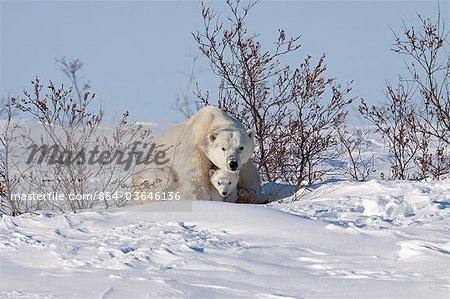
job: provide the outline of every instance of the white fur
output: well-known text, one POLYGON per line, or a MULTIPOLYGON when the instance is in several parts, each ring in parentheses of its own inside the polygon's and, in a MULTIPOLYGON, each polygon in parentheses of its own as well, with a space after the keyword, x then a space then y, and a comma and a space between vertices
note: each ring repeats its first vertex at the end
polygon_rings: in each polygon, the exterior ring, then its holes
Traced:
POLYGON ((217 201, 236 202, 237 188, 239 177, 238 173, 234 172, 230 172, 225 170, 219 169, 210 169, 209 171, 211 187, 210 190, 211 196, 213 201, 217 201))
POLYGON ((161 166, 156 173, 153 165, 137 164, 133 177, 134 190, 141 191, 162 191, 181 192, 181 199, 211 200, 210 188, 209 171, 214 165, 218 168, 231 171, 230 166, 230 161, 234 161, 239 164, 235 170, 239 175, 238 188, 253 190, 258 196, 262 193, 259 173, 250 158, 254 150, 253 131, 247 129, 238 121, 217 108, 209 106, 200 110, 188 119, 166 131, 156 142, 157 146, 168 148, 167 157, 171 162, 161 166), (145 181, 157 182, 155 186, 139 188, 145 181), (175 172, 177 180, 172 179, 175 172))

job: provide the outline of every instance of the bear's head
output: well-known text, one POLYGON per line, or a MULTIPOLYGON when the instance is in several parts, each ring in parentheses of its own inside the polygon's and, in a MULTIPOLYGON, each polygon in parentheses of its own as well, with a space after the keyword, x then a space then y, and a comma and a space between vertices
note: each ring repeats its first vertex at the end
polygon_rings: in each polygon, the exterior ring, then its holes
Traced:
POLYGON ((210 181, 212 185, 213 185, 220 195, 220 196, 225 198, 230 194, 236 189, 239 178, 239 174, 235 172, 232 173, 225 170, 219 169, 209 169, 210 181))
POLYGON ((221 169, 227 170, 231 172, 238 172, 243 164, 247 162, 250 159, 255 147, 254 141, 253 140, 254 134, 253 130, 244 131, 236 130, 228 130, 224 129, 210 133, 205 137, 207 138, 203 150, 205 154, 214 165, 221 169))

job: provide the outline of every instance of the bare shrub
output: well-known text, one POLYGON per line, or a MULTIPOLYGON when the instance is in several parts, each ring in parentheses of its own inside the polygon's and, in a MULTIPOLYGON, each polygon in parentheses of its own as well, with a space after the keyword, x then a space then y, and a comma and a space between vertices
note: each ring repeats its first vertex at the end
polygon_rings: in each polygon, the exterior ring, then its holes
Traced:
MULTIPOLYGON (((280 29, 272 51, 263 48, 258 39, 258 35, 249 33, 245 21, 256 1, 242 7, 239 1, 226 1, 231 12, 226 23, 208 7, 202 5, 203 30, 193 34, 201 52, 209 61, 212 72, 220 79, 217 106, 240 121, 247 127, 255 130, 256 152, 254 159, 258 166, 264 181, 282 181, 299 186, 304 183, 311 183, 321 179, 326 170, 322 167, 325 160, 332 158, 334 153, 333 149, 339 141, 338 129, 343 126, 347 113, 345 109, 353 101, 347 96, 351 90, 350 86, 339 86, 333 78, 325 76, 326 68, 323 55, 315 64, 309 54, 297 68, 282 64, 282 60, 286 55, 293 54, 300 48, 299 37, 288 38, 284 30, 280 29)), ((203 94, 199 89, 196 96, 203 105, 210 105, 209 93, 203 94)))
POLYGON ((442 142, 446 144, 450 144, 450 88, 449 84, 450 68, 450 56, 448 36, 448 32, 442 19, 439 12, 436 22, 430 19, 424 19, 419 15, 421 27, 417 29, 413 27, 408 27, 403 23, 403 35, 399 36, 394 33, 395 37, 395 41, 393 51, 402 55, 407 69, 410 75, 408 81, 418 89, 418 100, 423 107, 417 115, 420 121, 418 129, 425 133, 437 138, 442 142))
POLYGON ((31 165, 24 167, 20 167, 18 160, 21 154, 17 152, 19 146, 18 141, 26 131, 24 131, 19 121, 13 119, 15 114, 10 102, 10 97, 2 100, 2 106, 0 115, 2 123, 0 133, 0 210, 0 214, 13 215, 13 216, 18 215, 21 213, 30 211, 37 206, 35 205, 30 205, 30 202, 18 202, 13 199, 13 194, 18 190, 18 186, 26 176, 30 169, 31 165))
POLYGON ((368 139, 370 131, 361 129, 354 132, 349 131, 347 127, 338 131, 343 154, 346 159, 345 163, 341 166, 343 173, 358 181, 366 181, 369 177, 369 176, 375 172, 374 157, 374 153, 370 151, 372 146, 372 145, 368 139))
POLYGON ((381 133, 382 137, 387 139, 390 153, 391 167, 391 174, 390 178, 395 179, 409 179, 408 172, 411 168, 419 147, 416 141, 414 127, 416 123, 415 107, 411 98, 411 89, 406 89, 402 80, 400 79, 397 89, 388 84, 386 91, 387 103, 386 107, 378 108, 373 105, 370 109, 363 99, 359 108, 360 113, 372 124, 376 127, 377 132, 381 133))
MULTIPOLYGON (((10 100, 15 108, 23 112, 38 122, 37 127, 41 128, 42 133, 19 136, 22 147, 38 153, 36 157, 29 156, 27 163, 33 165, 22 178, 21 192, 31 191, 44 194, 59 193, 64 194, 65 202, 41 201, 45 208, 64 211, 69 210, 74 211, 96 207, 122 206, 128 203, 128 200, 115 191, 122 190, 128 191, 134 166, 124 167, 123 156, 116 159, 118 151, 124 153, 135 145, 136 140, 143 144, 152 142, 150 130, 129 121, 127 111, 112 129, 102 125, 103 112, 100 108, 95 106, 96 95, 91 90, 89 82, 79 82, 78 73, 82 67, 81 61, 77 60, 66 62, 63 58, 60 62, 64 72, 71 81, 71 86, 67 88, 63 85, 57 87, 51 80, 46 87, 37 78, 32 82, 33 92, 24 91, 24 97, 15 97, 10 100), (93 152, 97 154, 96 158, 97 162, 88 162, 86 154, 93 152), (71 195, 86 196, 76 200, 68 200, 71 195), (44 163, 38 161, 38 155, 46 154, 44 163), (30 149, 30 144, 35 147, 30 149)), ((6 171, 10 173, 14 170, 7 167, 6 171)))
POLYGON ((450 171, 450 159, 448 148, 450 141, 450 98, 449 90, 450 60, 447 35, 444 24, 439 13, 436 21, 419 17, 421 24, 420 28, 408 27, 403 23, 403 33, 401 37, 394 33, 395 41, 393 51, 401 55, 405 64, 409 77, 399 80, 398 87, 394 89, 389 83, 386 90, 387 103, 385 108, 369 107, 363 100, 359 108, 362 115, 377 127, 382 136, 389 140, 389 147, 391 154, 391 178, 396 179, 440 179, 446 176, 450 171))
POLYGON ((450 173, 450 156, 447 148, 450 143, 450 91, 449 87, 450 65, 450 51, 448 37, 448 32, 439 11, 436 21, 419 17, 421 24, 421 28, 407 27, 404 23, 402 37, 395 35, 395 42, 393 50, 403 56, 409 75, 408 82, 417 89, 417 100, 421 108, 417 112, 417 123, 416 130, 420 132, 418 139, 420 143, 422 156, 417 159, 418 165, 420 169, 418 173, 419 178, 430 178, 439 179, 450 173))

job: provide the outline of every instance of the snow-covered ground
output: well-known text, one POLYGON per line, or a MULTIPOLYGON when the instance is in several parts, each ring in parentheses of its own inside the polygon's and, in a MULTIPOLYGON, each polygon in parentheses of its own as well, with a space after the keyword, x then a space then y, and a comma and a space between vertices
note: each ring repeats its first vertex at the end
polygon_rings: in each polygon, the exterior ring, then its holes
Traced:
POLYGON ((367 182, 330 181, 317 186, 298 201, 285 200, 267 205, 244 205, 215 202, 193 202, 190 212, 156 212, 163 207, 174 210, 176 206, 187 202, 162 202, 107 211, 59 214, 53 213, 27 214, 16 217, 2 216, 0 227, 0 296, 4 298, 131 298, 192 297, 196 298, 239 297, 270 298, 450 298, 450 180, 442 182, 388 182, 372 180, 367 182))

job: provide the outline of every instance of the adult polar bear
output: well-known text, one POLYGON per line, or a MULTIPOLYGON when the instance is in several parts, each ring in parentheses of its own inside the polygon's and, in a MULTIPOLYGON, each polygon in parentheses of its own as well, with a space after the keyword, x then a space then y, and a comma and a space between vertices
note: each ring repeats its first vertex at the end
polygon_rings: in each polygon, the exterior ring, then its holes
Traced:
POLYGON ((179 192, 182 199, 211 200, 209 171, 214 165, 218 168, 232 172, 239 172, 238 190, 244 190, 246 194, 251 194, 255 197, 253 202, 262 202, 261 181, 257 168, 250 159, 255 147, 253 139, 254 135, 253 130, 246 130, 239 121, 215 107, 209 106, 200 110, 185 121, 169 129, 156 141, 156 145, 164 148, 169 162, 160 166, 140 164, 136 166, 133 176, 133 180, 135 204, 142 203, 142 193, 148 201, 148 195, 152 196, 151 192, 179 192))

